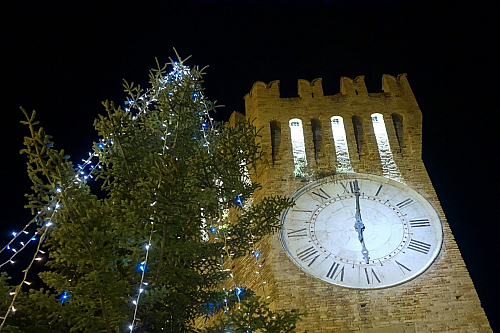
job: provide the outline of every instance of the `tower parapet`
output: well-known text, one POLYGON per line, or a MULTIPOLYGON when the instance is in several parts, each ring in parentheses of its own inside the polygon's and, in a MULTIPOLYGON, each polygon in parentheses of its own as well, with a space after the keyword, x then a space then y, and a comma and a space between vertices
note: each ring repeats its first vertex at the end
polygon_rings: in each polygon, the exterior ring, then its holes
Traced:
POLYGON ((256 119, 255 125, 262 130, 262 148, 272 153, 272 163, 290 165, 292 160, 291 130, 288 125, 292 119, 303 127, 306 154, 309 168, 326 170, 336 167, 339 163, 357 171, 379 173, 384 168, 380 162, 387 149, 382 149, 373 124, 373 118, 385 128, 387 138, 384 144, 390 147, 391 165, 397 164, 403 169, 408 170, 407 165, 415 165, 411 160, 421 158, 421 113, 404 73, 396 77, 383 74, 382 81, 383 92, 369 93, 366 86, 364 75, 354 78, 340 77, 340 94, 324 95, 321 77, 310 81, 302 79, 298 80, 298 97, 280 98, 279 81, 273 81, 268 84, 256 81, 249 94, 245 95, 246 109, 246 117, 251 120, 256 119), (345 130, 345 141, 344 136, 339 130, 345 130))
POLYGON ((368 93, 365 83, 364 78, 366 77, 362 76, 357 76, 354 80, 350 78, 346 77, 341 77, 340 82, 340 89, 342 94, 345 95, 361 95, 366 96, 368 93))
POLYGON ((321 78, 317 78, 310 82, 308 80, 300 79, 298 81, 298 93, 301 98, 322 97, 324 96, 323 91, 322 84, 322 80, 321 78))
POLYGON ((275 80, 268 83, 270 84, 265 84, 264 82, 260 81, 255 82, 250 91, 250 93, 245 96, 245 100, 247 97, 260 98, 267 98, 271 97, 278 98, 280 97, 279 85, 280 81, 279 80, 275 80))

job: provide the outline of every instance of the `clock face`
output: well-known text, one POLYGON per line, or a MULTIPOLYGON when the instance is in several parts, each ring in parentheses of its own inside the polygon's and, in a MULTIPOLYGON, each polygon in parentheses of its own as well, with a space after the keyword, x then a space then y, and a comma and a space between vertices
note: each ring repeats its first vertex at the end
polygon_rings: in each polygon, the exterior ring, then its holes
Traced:
POLYGON ((414 190, 398 182, 380 176, 358 173, 351 173, 344 175, 339 175, 334 179, 325 179, 313 182, 298 190, 292 197, 296 205, 283 211, 280 238, 287 254, 304 271, 326 282, 346 287, 367 289, 390 287, 413 279, 427 269, 439 253, 442 242, 442 224, 436 212, 428 201, 414 190), (359 188, 359 197, 356 196, 356 183, 359 188), (359 207, 357 211, 357 199, 359 207))

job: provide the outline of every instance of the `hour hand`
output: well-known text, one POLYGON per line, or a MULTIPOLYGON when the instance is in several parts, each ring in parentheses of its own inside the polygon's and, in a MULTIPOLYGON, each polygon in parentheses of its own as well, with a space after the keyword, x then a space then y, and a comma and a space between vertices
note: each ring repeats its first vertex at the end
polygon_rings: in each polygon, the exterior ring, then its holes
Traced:
POLYGON ((358 233, 358 240, 361 242, 363 239, 363 230, 365 230, 365 226, 361 220, 355 219, 357 220, 355 224, 354 222, 354 228, 358 233))
POLYGON ((354 227, 358 234, 358 239, 360 242, 362 246, 362 250, 361 250, 364 259, 367 264, 369 263, 369 253, 365 245, 363 234, 365 227, 361 219, 360 214, 359 216, 357 212, 356 217, 356 221, 354 225, 354 227))
POLYGON ((354 225, 354 227, 358 234, 358 239, 360 242, 363 241, 363 232, 365 228, 364 224, 363 223, 359 217, 358 219, 358 214, 356 214, 356 221, 354 225))

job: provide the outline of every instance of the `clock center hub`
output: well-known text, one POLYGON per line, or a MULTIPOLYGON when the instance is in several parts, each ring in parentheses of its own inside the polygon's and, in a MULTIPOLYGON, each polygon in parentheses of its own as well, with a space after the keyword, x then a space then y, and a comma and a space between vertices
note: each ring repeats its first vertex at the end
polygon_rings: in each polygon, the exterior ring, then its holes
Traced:
MULTIPOLYGON (((337 260, 359 264, 364 262, 363 256, 360 250, 360 242, 354 225, 356 221, 355 214, 355 196, 351 194, 336 197, 322 204, 315 211, 311 220, 310 229, 312 240, 325 254, 337 260)), ((380 262, 391 258, 402 250, 407 239, 408 227, 403 216, 398 209, 387 202, 375 197, 363 195, 360 199, 361 213, 365 228, 363 234, 364 241, 370 254, 370 262, 380 262), (387 248, 393 248, 389 254, 387 248)))

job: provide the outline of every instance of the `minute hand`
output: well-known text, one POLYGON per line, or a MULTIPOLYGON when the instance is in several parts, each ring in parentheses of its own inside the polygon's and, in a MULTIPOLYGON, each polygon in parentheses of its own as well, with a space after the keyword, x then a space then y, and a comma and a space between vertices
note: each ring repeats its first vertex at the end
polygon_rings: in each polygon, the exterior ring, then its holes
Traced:
POLYGON ((365 227, 362 221, 361 217, 359 201, 360 191, 359 187, 358 182, 356 179, 354 182, 354 193, 356 197, 356 212, 355 217, 356 221, 354 225, 354 227, 358 234, 358 239, 360 242, 362 246, 362 253, 366 263, 368 264, 369 262, 369 253, 365 245, 363 234, 365 227))

